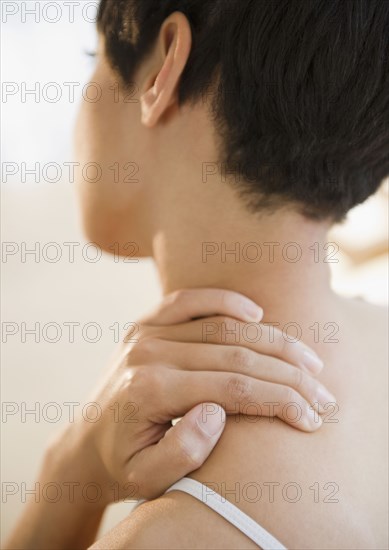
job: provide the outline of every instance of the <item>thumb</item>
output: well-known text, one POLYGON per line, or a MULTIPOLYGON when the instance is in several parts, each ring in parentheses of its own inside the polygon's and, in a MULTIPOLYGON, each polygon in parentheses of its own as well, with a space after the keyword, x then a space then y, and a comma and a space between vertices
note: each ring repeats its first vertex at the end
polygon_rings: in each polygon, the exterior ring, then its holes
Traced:
POLYGON ((224 430, 226 414, 222 407, 214 403, 203 403, 195 406, 171 428, 166 432, 164 436, 158 443, 145 448, 135 455, 128 464, 128 479, 136 484, 138 488, 138 497, 152 499, 162 495, 171 485, 189 473, 199 468, 209 456, 224 430))

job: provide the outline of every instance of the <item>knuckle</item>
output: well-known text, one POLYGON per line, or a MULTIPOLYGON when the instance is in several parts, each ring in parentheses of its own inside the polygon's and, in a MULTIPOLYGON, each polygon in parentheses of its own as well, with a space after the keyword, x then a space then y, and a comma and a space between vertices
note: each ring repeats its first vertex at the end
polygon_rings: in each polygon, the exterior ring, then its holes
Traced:
POLYGON ((240 344, 245 341, 244 336, 241 331, 241 324, 239 321, 228 316, 218 316, 215 320, 218 326, 218 331, 217 338, 219 342, 224 344, 227 343, 233 344, 235 345, 240 344))
POLYGON ((152 356, 156 354, 160 342, 158 338, 152 337, 145 337, 136 344, 133 349, 137 355, 142 357, 144 361, 148 359, 152 356))
POLYGON ((228 307, 230 296, 230 292, 222 289, 218 291, 218 295, 219 307, 223 310, 227 307, 228 307))
POLYGON ((233 322, 237 322, 237 321, 226 315, 221 315, 214 318, 220 325, 225 325, 228 329, 232 324, 233 322))
POLYGON ((301 400, 301 398, 297 391, 292 388, 288 387, 284 389, 284 397, 283 401, 285 405, 296 404, 300 404, 301 400))
POLYGON ((252 400, 253 393, 251 380, 247 377, 234 375, 234 376, 229 377, 227 384, 227 393, 230 398, 232 402, 236 402, 240 403, 252 400))
POLYGON ((294 389, 298 391, 301 391, 306 385, 306 376, 302 370, 298 368, 294 368, 292 376, 292 384, 294 389))
POLYGON ((150 363, 154 359, 160 357, 161 351, 162 340, 153 336, 146 336, 137 343, 133 345, 131 349, 126 353, 125 358, 125 365, 128 367, 138 364, 150 363))
POLYGON ((229 353, 230 357, 229 358, 231 368, 235 370, 242 370, 246 369, 251 366, 252 358, 251 354, 248 349, 241 347, 234 347, 229 353))
POLYGON ((148 368, 140 367, 139 368, 133 369, 127 383, 127 389, 131 394, 133 396, 138 395, 144 398, 151 395, 158 399, 162 392, 162 379, 159 367, 148 368))
POLYGON ((281 331, 275 329, 274 334, 274 346, 276 354, 280 357, 284 356, 285 352, 286 342, 284 335, 281 331))
POLYGON ((237 320, 227 316, 226 315, 223 319, 224 322, 227 330, 236 331, 239 335, 240 331, 240 322, 237 320))
POLYGON ((137 363, 141 362, 141 355, 139 351, 140 351, 138 346, 139 344, 133 346, 125 353, 124 358, 124 362, 123 360, 124 367, 131 367, 137 363))
POLYGON ((167 296, 166 299, 169 305, 173 305, 181 304, 187 300, 189 292, 187 289, 178 289, 180 290, 176 290, 167 296))
POLYGON ((194 470, 200 467, 204 461, 204 458, 202 450, 199 445, 188 445, 186 441, 182 437, 176 436, 175 441, 175 452, 175 456, 180 466, 188 467, 190 471, 194 470))
POLYGON ((131 488, 134 495, 130 495, 136 498, 143 498, 148 499, 154 496, 144 476, 140 475, 136 468, 130 471, 126 476, 125 482, 125 486, 130 489, 131 488))

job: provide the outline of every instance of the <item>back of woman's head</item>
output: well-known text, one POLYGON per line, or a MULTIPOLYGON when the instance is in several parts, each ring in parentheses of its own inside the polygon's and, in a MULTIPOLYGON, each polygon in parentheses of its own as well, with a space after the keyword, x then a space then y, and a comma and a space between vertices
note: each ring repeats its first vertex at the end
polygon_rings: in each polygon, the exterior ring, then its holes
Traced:
POLYGON ((108 59, 125 84, 130 84, 135 70, 151 50, 163 22, 174 10, 184 13, 190 22, 193 41, 191 53, 180 83, 179 96, 181 102, 209 101, 220 139, 220 160, 234 185, 238 187, 251 209, 274 208, 293 202, 306 217, 340 220, 351 207, 363 201, 374 192, 389 173, 389 2, 384 0, 102 0, 98 18, 99 29, 104 35, 108 59))

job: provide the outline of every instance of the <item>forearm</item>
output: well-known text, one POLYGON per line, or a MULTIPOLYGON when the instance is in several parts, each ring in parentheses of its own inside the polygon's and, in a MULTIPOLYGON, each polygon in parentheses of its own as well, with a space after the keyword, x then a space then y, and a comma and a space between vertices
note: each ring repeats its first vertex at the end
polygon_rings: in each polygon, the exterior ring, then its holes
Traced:
POLYGON ((41 503, 30 503, 20 519, 14 531, 4 545, 4 549, 31 550, 75 550, 88 548, 95 541, 103 512, 95 510, 82 515, 74 504, 58 507, 58 504, 47 504, 42 506, 41 503))
POLYGON ((98 497, 101 490, 101 480, 97 478, 94 468, 86 467, 87 461, 80 463, 79 455, 72 444, 66 446, 61 441, 51 446, 45 454, 36 486, 43 489, 38 491, 38 497, 32 496, 11 535, 4 545, 5 549, 29 550, 33 549, 68 550, 85 549, 94 542, 106 505, 102 494, 98 497))

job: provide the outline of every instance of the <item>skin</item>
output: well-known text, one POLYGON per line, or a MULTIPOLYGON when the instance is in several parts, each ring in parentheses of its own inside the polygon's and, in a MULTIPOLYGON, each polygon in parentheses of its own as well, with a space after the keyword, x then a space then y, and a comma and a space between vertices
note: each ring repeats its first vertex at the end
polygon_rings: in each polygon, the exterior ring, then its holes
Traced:
POLYGON ((132 327, 122 343, 104 379, 89 400, 98 404, 102 413, 98 421, 90 423, 81 415, 56 436, 47 449, 38 482, 43 487, 53 483, 62 488, 60 497, 53 504, 46 498, 30 500, 21 519, 6 545, 7 548, 84 548, 94 541, 104 511, 110 503, 124 499, 157 498, 176 481, 201 466, 217 443, 226 425, 226 413, 232 415, 245 410, 247 387, 255 401, 277 402, 277 406, 265 414, 278 417, 297 429, 310 432, 320 429, 322 410, 328 400, 324 386, 313 377, 323 365, 301 341, 282 346, 282 333, 276 329, 271 340, 265 338, 247 347, 216 342, 203 342, 203 323, 210 323, 214 326, 245 326, 249 323, 265 328, 259 322, 264 312, 252 301, 236 292, 210 288, 179 291, 167 295, 155 311, 132 327), (283 415, 283 407, 293 398, 304 413, 296 421, 283 415), (83 497, 83 490, 92 483, 100 493, 97 499, 83 497), (136 329, 136 343, 132 342, 136 329), (171 420, 179 418, 173 426, 171 420), (70 494, 69 483, 73 488, 70 494))
MULTIPOLYGON (((284 323, 294 321, 303 326, 302 339, 316 350, 327 366, 319 377, 338 400, 337 423, 326 422, 321 429, 309 435, 290 429, 282 422, 236 422, 230 419, 216 449, 205 463, 191 476, 203 482, 215 482, 222 492, 222 481, 275 480, 282 484, 299 481, 304 497, 293 505, 279 497, 271 504, 264 497, 258 505, 241 498, 236 504, 291 548, 384 548, 387 544, 386 451, 387 417, 386 402, 387 372, 385 352, 386 314, 380 309, 361 302, 344 300, 331 292, 328 264, 322 261, 315 263, 308 249, 315 241, 323 251, 331 222, 316 223, 302 217, 292 207, 273 213, 250 214, 232 188, 216 176, 204 184, 201 179, 201 162, 218 158, 216 135, 204 103, 178 108, 176 88, 190 49, 190 32, 184 17, 176 13, 166 21, 153 51, 141 66, 135 77, 142 98, 139 104, 116 107, 124 112, 116 118, 111 105, 100 105, 99 116, 89 122, 98 125, 97 138, 114 125, 117 130, 111 149, 94 141, 100 159, 115 154, 112 150, 128 152, 142 169, 142 186, 128 191, 128 211, 136 207, 144 223, 125 214, 122 223, 132 224, 114 237, 120 240, 127 234, 142 244, 147 255, 152 251, 166 293, 178 288, 210 286, 239 290, 265 308, 265 320, 284 323), (304 252, 300 262, 291 264, 278 255, 273 263, 265 259, 256 263, 227 261, 222 263, 217 255, 205 263, 201 261, 202 242, 248 243, 254 240, 262 242, 298 242, 304 252), (313 331, 308 329, 316 322, 322 327, 329 321, 339 326, 338 342, 327 343, 323 334, 315 343, 313 331), (332 489, 322 490, 325 482, 335 482, 339 488, 338 503, 323 502, 332 489), (313 505, 311 486, 317 481, 322 489, 318 504, 313 505)), ((254 547, 247 538, 205 506, 186 494, 175 492, 142 506, 94 548, 254 547)), ((110 69, 100 57, 96 76, 109 79, 110 69)), ((109 216, 109 208, 101 203, 101 215, 109 216)), ((85 105, 84 118, 90 117, 90 109, 85 105)), ((112 214, 115 210, 115 197, 111 196, 112 214)), ((84 211, 90 200, 86 190, 84 211)), ((95 218, 91 215, 86 223, 92 225, 95 218)))
MULTIPOLYGON (((218 160, 218 139, 206 101, 179 107, 176 90, 191 49, 190 26, 182 14, 174 13, 164 22, 156 44, 135 75, 138 102, 113 101, 110 86, 119 80, 105 59, 102 38, 93 80, 102 87, 102 98, 97 104, 83 103, 77 127, 77 147, 80 163, 99 162, 106 178, 97 185, 80 179, 78 187, 86 235, 108 252, 115 242, 123 255, 128 254, 127 242, 136 242, 139 256, 152 256, 159 271, 164 295, 183 289, 222 289, 239 292, 264 308, 262 323, 296 323, 301 329, 300 339, 324 360, 325 366, 317 380, 336 397, 337 405, 322 412, 322 428, 312 431, 294 429, 278 416, 247 417, 239 407, 249 403, 263 403, 269 399, 253 380, 259 369, 259 354, 285 358, 288 348, 284 337, 276 338, 276 348, 268 349, 265 335, 254 345, 245 334, 240 316, 235 311, 226 313, 214 308, 189 313, 181 302, 179 319, 161 324, 160 312, 154 313, 153 320, 144 323, 152 342, 130 366, 147 364, 147 354, 160 358, 171 353, 161 339, 176 343, 174 364, 180 366, 178 342, 204 344, 203 317, 217 328, 206 343, 241 350, 232 359, 233 370, 251 377, 230 383, 221 400, 204 396, 203 402, 224 402, 228 416, 215 449, 198 463, 181 469, 197 480, 210 484, 290 548, 383 548, 387 546, 386 454, 387 450, 387 373, 385 353, 386 312, 360 301, 342 299, 331 291, 328 264, 323 260, 330 222, 314 222, 301 216, 294 205, 271 212, 250 213, 234 189, 216 173, 202 182, 202 162, 218 160), (243 256, 223 261, 219 252, 203 258, 203 242, 226 243, 228 249, 255 241, 280 243, 272 259, 265 251, 260 261, 251 263, 243 256), (276 490, 273 503, 266 495, 263 482, 299 483, 303 498, 292 504, 276 490), (138 182, 114 184, 109 166, 118 161, 120 167, 131 160, 139 167, 138 182), (263 496, 258 502, 250 502, 239 489, 236 495, 227 489, 255 482, 262 484, 263 496), (295 263, 285 260, 279 250, 292 241, 299 244, 303 256, 295 263), (228 329, 238 328, 236 338, 223 333, 223 322, 228 329), (316 262, 311 247, 315 244, 322 253, 316 262), (332 338, 327 323, 338 331, 332 338), (317 338, 312 328, 316 323, 320 330, 317 338), (311 487, 320 488, 317 500, 311 487)), ((222 518, 190 496, 176 491, 141 505, 126 519, 91 548, 255 548, 252 542, 222 518)), ((80 470, 79 477, 85 481, 85 454, 103 434, 112 435, 109 428, 89 437, 81 427, 65 446, 63 435, 52 447, 66 457, 55 462, 52 452, 46 458, 46 479, 64 479, 65 462, 80 470)), ((67 528, 75 547, 83 547, 94 536, 103 511, 76 505, 67 510, 67 528)), ((47 510, 34 510, 30 514, 30 532, 47 523, 47 510)), ((208 350, 191 369, 219 369, 207 363, 208 350)), ((16 534, 9 547, 35 547, 26 534, 24 546, 18 545, 16 534)), ((294 378, 301 393, 306 393, 307 377, 294 378)), ((70 547, 60 533, 53 547, 70 547)), ((101 477, 104 468, 97 466, 88 475, 101 477)), ((166 473, 169 461, 152 465, 166 473)), ((171 406, 177 406, 177 392, 172 392, 171 406)), ((289 391, 286 401, 296 401, 296 394, 289 391)), ((308 374, 299 359, 299 371, 308 374)), ((118 468, 105 467, 118 475, 118 468)), ((104 463, 102 450, 97 453, 104 463)))

